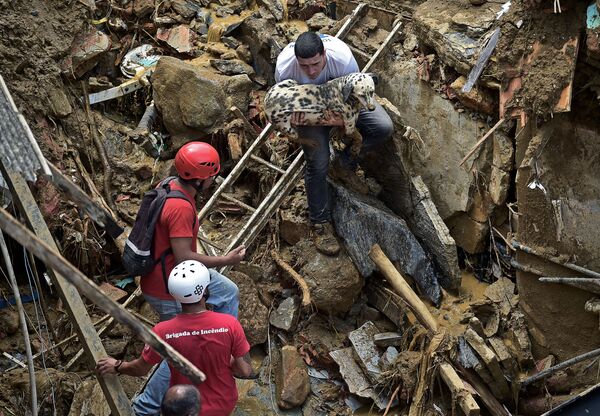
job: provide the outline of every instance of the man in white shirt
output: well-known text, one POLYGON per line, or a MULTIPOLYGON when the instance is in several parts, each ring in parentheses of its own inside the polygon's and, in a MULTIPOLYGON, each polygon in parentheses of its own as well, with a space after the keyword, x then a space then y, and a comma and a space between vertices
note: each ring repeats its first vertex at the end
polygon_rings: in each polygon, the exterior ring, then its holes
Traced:
MULTIPOLYGON (((329 135, 331 126, 343 126, 343 119, 338 114, 329 114, 325 126, 302 126, 304 122, 303 113, 295 113, 292 117, 292 123, 298 126, 299 136, 312 140, 310 145, 303 145, 306 162, 305 180, 310 220, 313 226, 313 237, 316 248, 323 253, 329 255, 335 255, 341 250, 331 224, 331 219, 327 175, 329 163, 329 135)), ((305 32, 300 35, 295 42, 286 46, 278 56, 275 72, 276 83, 290 78, 301 84, 322 84, 333 79, 359 71, 358 65, 349 47, 340 39, 327 35, 320 35, 314 32, 305 32)), ((357 127, 363 138, 362 147, 359 158, 390 138, 393 133, 393 124, 389 116, 380 105, 376 104, 375 111, 361 110, 357 123, 357 127)), ((358 160, 353 159, 348 148, 336 160, 336 171, 348 170, 353 173, 358 165, 358 160)))

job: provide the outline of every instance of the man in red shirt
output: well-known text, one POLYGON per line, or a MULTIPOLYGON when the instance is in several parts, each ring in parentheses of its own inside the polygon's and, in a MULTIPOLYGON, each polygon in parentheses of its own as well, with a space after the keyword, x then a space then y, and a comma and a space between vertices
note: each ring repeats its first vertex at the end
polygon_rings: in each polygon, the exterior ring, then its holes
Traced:
MULTIPOLYGON (((196 386, 199 390, 202 398, 201 416, 217 416, 228 415, 234 410, 238 397, 234 375, 244 378, 252 377, 253 371, 250 364, 249 351, 250 347, 240 324, 233 316, 206 310, 206 289, 211 286, 210 274, 204 265, 199 262, 189 260, 176 265, 168 279, 169 292, 182 306, 182 312, 173 319, 159 323, 152 330, 206 374, 206 382, 196 386)), ((96 370, 100 375, 113 373, 134 376, 144 376, 153 365, 161 362, 161 357, 146 344, 140 357, 132 361, 126 362, 109 357, 98 360, 96 370)), ((183 384, 192 384, 188 378, 169 365, 171 372, 170 385, 183 384)))

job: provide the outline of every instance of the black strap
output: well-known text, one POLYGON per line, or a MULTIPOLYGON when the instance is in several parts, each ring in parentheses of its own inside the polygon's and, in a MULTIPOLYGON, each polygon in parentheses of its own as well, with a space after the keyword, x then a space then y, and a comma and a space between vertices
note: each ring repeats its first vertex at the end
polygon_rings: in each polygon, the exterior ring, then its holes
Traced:
POLYGON ((168 286, 168 277, 166 273, 166 256, 170 254, 173 252, 171 247, 170 247, 162 253, 160 257, 157 261, 158 262, 160 261, 161 265, 163 281, 164 283, 166 292, 169 293, 168 286))

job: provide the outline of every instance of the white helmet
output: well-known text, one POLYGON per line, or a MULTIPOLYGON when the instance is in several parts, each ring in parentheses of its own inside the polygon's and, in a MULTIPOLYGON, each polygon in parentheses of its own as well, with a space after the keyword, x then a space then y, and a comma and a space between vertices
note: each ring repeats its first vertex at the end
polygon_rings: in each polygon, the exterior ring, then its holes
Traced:
POLYGON ((168 286, 169 293, 179 302, 183 304, 187 304, 199 302, 202 298, 206 289, 210 282, 210 273, 204 264, 194 260, 187 260, 176 265, 169 275, 168 286))

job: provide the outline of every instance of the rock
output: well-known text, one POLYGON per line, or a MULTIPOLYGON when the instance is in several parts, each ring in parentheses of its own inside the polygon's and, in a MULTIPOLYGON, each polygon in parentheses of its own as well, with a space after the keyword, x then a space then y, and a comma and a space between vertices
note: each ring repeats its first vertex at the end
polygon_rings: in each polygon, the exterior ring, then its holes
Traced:
POLYGON ((531 351, 531 344, 525 322, 524 316, 521 312, 515 311, 512 315, 505 334, 506 345, 511 353, 512 356, 516 358, 518 364, 521 369, 527 368, 533 364, 533 357, 531 351))
POLYGON ((514 294, 516 286, 511 280, 505 277, 502 277, 492 284, 486 288, 485 292, 485 296, 492 301, 498 303, 510 302, 514 294))
POLYGON ((106 351, 107 355, 114 357, 123 357, 129 343, 129 339, 123 338, 110 338, 103 340, 103 344, 106 351))
POLYGON ((264 280, 265 276, 264 271, 261 267, 255 264, 246 262, 247 261, 243 261, 234 266, 234 270, 242 273, 246 275, 251 278, 254 283, 258 283, 264 280))
POLYGON ((282 21, 285 17, 287 20, 287 4, 283 5, 283 1, 288 1, 286 0, 258 0, 257 3, 267 8, 269 11, 277 21, 282 21))
POLYGON ((237 284, 240 294, 240 305, 238 318, 243 328, 250 346, 261 344, 267 341, 268 331, 268 310, 261 302, 258 294, 258 290, 255 284, 250 277, 240 272, 234 271, 229 271, 227 277, 237 284))
POLYGON ((500 338, 496 337, 491 337, 487 339, 488 344, 489 343, 496 354, 501 364, 511 378, 516 376, 518 369, 515 361, 509 352, 505 344, 500 338))
POLYGON ((481 112, 487 114, 493 114, 496 110, 496 106, 493 98, 491 95, 486 89, 475 86, 467 93, 463 93, 462 89, 466 83, 466 76, 459 76, 450 86, 457 96, 460 102, 466 107, 478 112, 481 112))
POLYGON ((277 378, 276 391, 277 403, 280 408, 289 409, 302 405, 310 392, 310 388, 308 372, 306 365, 296 349, 296 347, 291 345, 282 347, 281 352, 281 358, 277 370, 276 380, 277 378))
POLYGON ((395 332, 389 332, 383 333, 375 334, 373 338, 375 344, 379 347, 386 348, 392 346, 400 346, 402 342, 402 334, 395 332))
POLYGON ((490 177, 489 185, 489 192, 492 202, 498 206, 502 205, 506 200, 511 182, 511 174, 496 167, 492 166, 490 177))
POLYGON ((257 76, 265 79, 270 86, 274 84, 274 76, 273 65, 276 60, 279 53, 288 43, 287 39, 279 35, 275 24, 262 18, 252 16, 244 20, 240 27, 241 35, 238 39, 248 46, 254 59, 253 66, 256 72, 257 76))
POLYGON ((486 3, 488 1, 486 0, 469 0, 472 5, 482 5, 486 3))
POLYGON ((95 378, 91 378, 83 381, 78 385, 69 411, 68 416, 109 416, 111 411, 99 384, 95 378))
POLYGON ((478 222, 469 217, 468 215, 463 213, 449 219, 448 224, 451 234, 459 246, 469 253, 473 254, 481 252, 486 246, 489 229, 489 225, 487 222, 483 223, 478 222))
POLYGON ((154 322, 158 322, 159 320, 159 315, 149 303, 145 302, 143 302, 139 309, 138 313, 143 316, 154 322))
POLYGON ((346 332, 341 332, 331 331, 331 323, 328 318, 321 314, 317 314, 305 323, 306 325, 294 333, 294 344, 302 351, 310 357, 309 365, 316 367, 326 367, 333 364, 329 352, 341 348, 347 340, 346 332))
POLYGON ((377 268, 368 256, 369 251, 374 244, 379 244, 384 252, 392 262, 396 263, 402 273, 413 278, 425 296, 435 304, 439 303, 441 296, 441 291, 438 281, 440 274, 408 227, 405 221, 391 213, 380 201, 355 194, 338 185, 331 184, 332 216, 337 233, 343 241, 347 251, 362 275, 366 277, 372 274, 377 268))
POLYGON ((293 331, 297 325, 300 309, 300 303, 298 298, 294 296, 286 299, 280 304, 276 310, 272 311, 269 320, 271 325, 286 331, 293 331))
POLYGON ((482 189, 478 192, 477 190, 473 193, 472 198, 472 204, 468 211, 468 216, 472 219, 478 222, 482 223, 486 223, 492 214, 495 207, 489 192, 482 189))
POLYGON ((155 0, 133 0, 133 11, 136 16, 140 18, 144 17, 150 14, 154 11, 155 7, 155 0))
POLYGON ((171 57, 162 57, 152 77, 153 91, 153 96, 156 106, 163 118, 163 123, 173 138, 172 147, 177 148, 190 139, 197 138, 199 134, 206 135, 213 133, 224 124, 230 107, 235 104, 243 113, 247 110, 252 82, 246 75, 241 75, 229 77, 213 73, 205 69, 201 69, 194 65, 171 57), (187 91, 187 94, 180 94, 180 91, 187 91))
POLYGON ((311 18, 306 21, 308 28, 312 31, 320 31, 322 28, 332 26, 336 21, 327 16, 323 13, 315 13, 311 18))
POLYGON ((392 346, 389 346, 381 357, 379 362, 379 366, 383 371, 387 371, 391 369, 393 365, 399 354, 397 349, 392 346))
POLYGON ((88 28, 79 34, 74 38, 69 51, 66 57, 61 63, 61 69, 66 76, 74 76, 78 78, 91 69, 96 65, 101 55, 109 50, 111 45, 110 37, 94 28, 88 28))
POLYGON ((237 55, 241 60, 248 64, 252 64, 253 62, 253 58, 252 54, 248 45, 242 44, 235 48, 237 55))
POLYGON ((19 318, 18 313, 15 308, 5 308, 0 315, 0 331, 7 335, 11 335, 16 333, 20 329, 19 318))
POLYGON ((492 165, 506 172, 511 172, 514 167, 514 154, 513 141, 501 132, 497 131, 494 132, 492 140, 493 144, 493 158, 492 165))
POLYGON ((303 276, 309 288, 312 301, 316 308, 325 313, 344 313, 348 311, 360 293, 363 285, 363 280, 351 260, 346 255, 342 253, 335 257, 324 255, 318 252, 311 241, 304 240, 292 247, 293 252, 298 253, 298 261, 305 261, 298 273, 303 276))
MULTIPOLYGON (((480 323, 482 327, 480 330, 473 328, 481 337, 491 337, 497 333, 500 325, 500 312, 497 304, 487 301, 472 303, 470 307, 475 316, 470 319, 469 324, 472 319, 477 319, 480 323)), ((503 316, 507 316, 508 313, 503 315, 503 316)), ((475 322, 474 325, 478 325, 475 322)))
POLYGON ((310 224, 306 214, 308 208, 306 198, 302 194, 294 193, 285 199, 280 210, 280 220, 279 227, 280 237, 286 242, 291 245, 296 245, 300 240, 308 238, 310 234, 310 224))
POLYGON ((234 75, 245 74, 249 76, 254 76, 255 74, 254 70, 251 66, 244 62, 238 59, 214 59, 210 60, 210 64, 220 72, 226 75, 234 75))
POLYGON ((156 35, 156 38, 166 43, 175 50, 180 53, 190 53, 194 48, 193 44, 195 39, 195 34, 188 25, 180 25, 170 28, 159 28, 156 35))
POLYGON ((411 52, 419 47, 418 39, 414 34, 410 33, 406 35, 406 36, 402 46, 403 46, 404 51, 411 52))
POLYGON ((201 7, 203 2, 192 0, 171 0, 170 2, 171 6, 175 12, 185 19, 192 19, 200 10, 201 12, 201 7))
POLYGON ((55 117, 62 118, 67 116, 72 113, 72 108, 68 99, 62 87, 51 87, 47 91, 48 98, 49 104, 49 114, 55 117))

